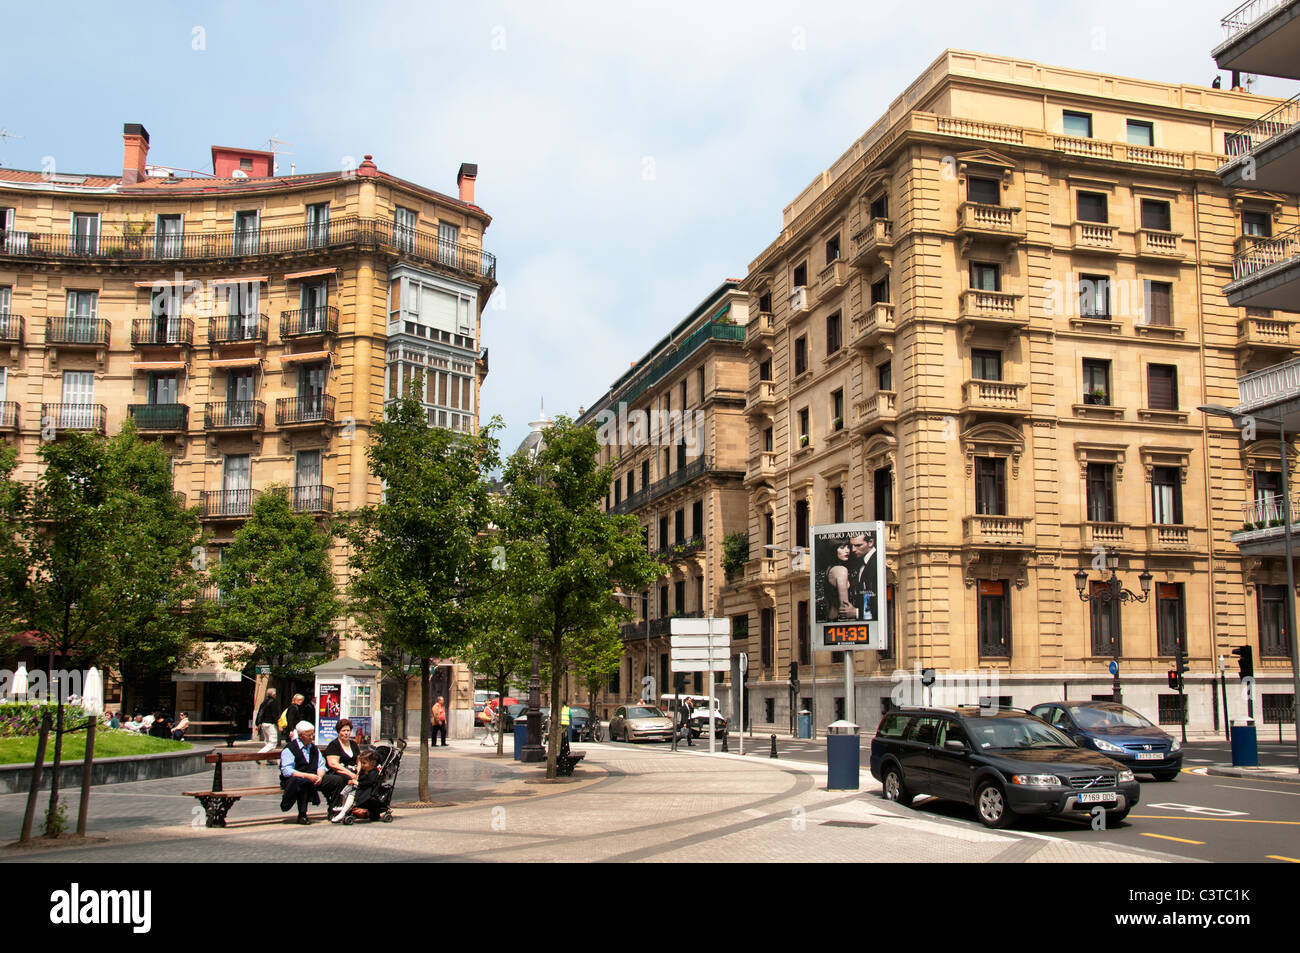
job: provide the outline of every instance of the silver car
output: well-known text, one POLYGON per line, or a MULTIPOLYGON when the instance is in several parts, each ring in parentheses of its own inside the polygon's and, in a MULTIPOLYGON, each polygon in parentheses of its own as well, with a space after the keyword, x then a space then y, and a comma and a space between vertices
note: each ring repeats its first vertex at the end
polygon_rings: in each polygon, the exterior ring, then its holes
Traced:
POLYGON ((608 728, 610 741, 620 740, 628 742, 650 740, 671 741, 674 733, 674 722, 662 710, 651 705, 620 706, 612 716, 608 728))

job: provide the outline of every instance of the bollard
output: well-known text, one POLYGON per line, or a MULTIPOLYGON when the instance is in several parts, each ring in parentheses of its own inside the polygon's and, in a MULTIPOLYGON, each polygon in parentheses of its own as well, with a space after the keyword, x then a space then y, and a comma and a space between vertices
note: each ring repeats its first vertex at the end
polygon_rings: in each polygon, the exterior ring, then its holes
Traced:
POLYGON ((771 743, 770 759, 778 759, 776 743, 777 738, 775 734, 770 735, 771 743))
POLYGON ((722 739, 722 745, 721 749, 723 753, 728 753, 727 732, 724 731, 722 739))

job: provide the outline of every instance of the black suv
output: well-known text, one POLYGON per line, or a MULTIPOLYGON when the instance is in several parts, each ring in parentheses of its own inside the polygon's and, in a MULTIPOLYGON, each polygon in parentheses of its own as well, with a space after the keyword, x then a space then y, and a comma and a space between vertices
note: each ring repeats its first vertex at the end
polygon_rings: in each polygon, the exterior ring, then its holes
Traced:
POLYGON ((885 714, 871 743, 871 774, 883 784, 885 796, 907 806, 918 793, 974 805, 982 823, 994 829, 1009 826, 1019 814, 1068 815, 1102 806, 1110 823, 1122 820, 1139 801, 1139 786, 1131 770, 1093 751, 1084 750, 1042 720, 1020 710, 964 707, 956 708, 904 708, 885 714))

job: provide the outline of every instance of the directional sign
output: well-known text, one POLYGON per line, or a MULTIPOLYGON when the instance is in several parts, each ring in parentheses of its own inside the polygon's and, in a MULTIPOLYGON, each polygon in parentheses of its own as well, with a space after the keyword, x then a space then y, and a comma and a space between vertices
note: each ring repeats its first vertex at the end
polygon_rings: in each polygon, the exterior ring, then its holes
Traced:
POLYGON ((675 672, 729 671, 731 655, 730 644, 730 619, 689 619, 673 618, 670 623, 671 630, 670 651, 670 669, 675 672))

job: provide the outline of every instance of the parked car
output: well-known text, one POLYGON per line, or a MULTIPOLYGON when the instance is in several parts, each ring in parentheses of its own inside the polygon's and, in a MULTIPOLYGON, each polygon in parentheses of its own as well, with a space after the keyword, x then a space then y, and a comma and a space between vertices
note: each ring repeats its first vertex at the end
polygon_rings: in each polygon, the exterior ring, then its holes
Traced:
POLYGON ((1093 749, 1139 773, 1150 774, 1158 781, 1171 781, 1176 779, 1181 769, 1183 755, 1180 741, 1165 732, 1135 710, 1113 701, 1059 701, 1033 706, 1031 713, 1051 724, 1081 747, 1093 749))
POLYGON ((630 705, 618 707, 610 721, 608 730, 610 741, 620 740, 628 742, 647 740, 671 741, 674 733, 674 721, 660 709, 651 705, 630 705))
MULTIPOLYGON (((661 709, 677 723, 680 719, 678 712, 679 700, 690 698, 694 706, 691 718, 691 734, 693 738, 706 737, 708 732, 710 698, 703 695, 681 695, 663 694, 661 698, 661 709)), ((715 737, 722 738, 726 733, 727 721, 720 709, 714 707, 715 737)))
POLYGON ((1108 824, 1122 820, 1139 801, 1140 786, 1130 769, 1094 751, 1080 748, 1061 732, 1031 714, 1019 710, 964 708, 901 708, 884 716, 871 743, 871 774, 882 783, 886 797, 906 806, 920 793, 973 805, 981 822, 991 828, 1007 827, 1021 814, 1084 816, 1098 806, 1105 808, 1108 824))
POLYGON ((508 731, 513 730, 516 721, 521 719, 526 720, 528 708, 527 703, 515 703, 508 704, 502 709, 501 720, 503 730, 508 731))

